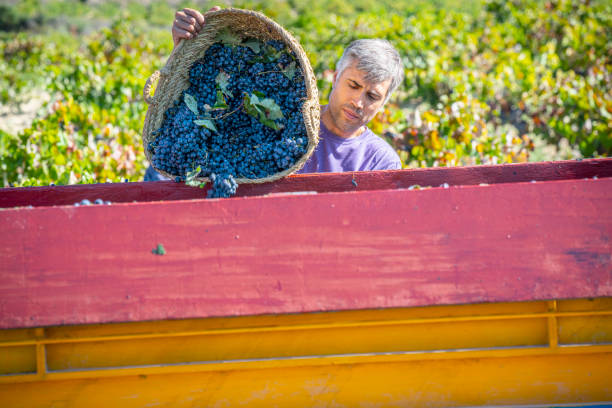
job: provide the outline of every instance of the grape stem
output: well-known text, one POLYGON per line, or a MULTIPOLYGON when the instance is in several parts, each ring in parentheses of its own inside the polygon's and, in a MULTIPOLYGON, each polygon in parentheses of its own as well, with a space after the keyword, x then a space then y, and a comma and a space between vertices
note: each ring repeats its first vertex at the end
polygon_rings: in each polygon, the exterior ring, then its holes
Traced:
POLYGON ((223 119, 239 110, 243 107, 243 102, 241 102, 239 106, 234 110, 233 111, 221 116, 217 118, 214 119, 219 120, 223 119))
POLYGON ((259 75, 269 73, 282 73, 285 71, 261 71, 263 72, 259 72, 255 75, 259 75))

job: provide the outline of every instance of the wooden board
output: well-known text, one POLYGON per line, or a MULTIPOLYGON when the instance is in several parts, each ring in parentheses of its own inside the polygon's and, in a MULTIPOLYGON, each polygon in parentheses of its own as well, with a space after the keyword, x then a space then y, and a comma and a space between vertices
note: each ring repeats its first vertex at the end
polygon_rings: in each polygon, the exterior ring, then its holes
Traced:
MULTIPOLYGON (((238 197, 254 196, 278 193, 307 191, 328 192, 382 190, 405 188, 415 185, 435 187, 445 183, 453 186, 504 183, 574 179, 612 177, 612 159, 588 159, 590 160, 497 165, 489 165, 443 168, 432 168, 389 171, 313 174, 291 176, 273 183, 240 185, 237 192, 238 197)), ((168 181, 158 182, 114 183, 86 185, 56 186, 0 189, 0 207, 70 205, 85 199, 93 201, 98 198, 112 202, 159 201, 198 199, 206 197, 206 190, 186 186, 184 183, 176 183, 168 181)))
POLYGON ((612 296, 612 178, 602 178, 409 190, 405 189, 207 200, 115 204, 111 206, 23 208, 0 210, 0 328, 210 317, 455 304, 612 296), (150 252, 160 242, 168 252, 162 256, 150 252))

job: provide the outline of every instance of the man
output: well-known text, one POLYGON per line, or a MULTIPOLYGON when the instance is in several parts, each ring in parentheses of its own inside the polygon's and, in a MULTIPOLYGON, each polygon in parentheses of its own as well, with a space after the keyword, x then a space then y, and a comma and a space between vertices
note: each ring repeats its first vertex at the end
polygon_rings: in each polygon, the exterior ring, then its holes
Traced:
MULTIPOLYGON (((337 65, 333 78, 331 91, 328 105, 323 106, 321 111, 320 140, 313 154, 298 173, 359 171, 401 169, 401 161, 394 149, 385 141, 373 133, 366 125, 384 105, 403 80, 403 68, 399 54, 388 41, 379 39, 365 39, 352 42, 345 50, 337 65)), ((204 16, 196 10, 186 8, 176 13, 172 29, 173 40, 176 47, 180 40, 194 38, 198 34, 205 22, 204 16)), ((145 181, 163 179, 150 166, 145 177, 145 181)), ((218 11, 220 7, 214 7, 209 11, 218 11)))

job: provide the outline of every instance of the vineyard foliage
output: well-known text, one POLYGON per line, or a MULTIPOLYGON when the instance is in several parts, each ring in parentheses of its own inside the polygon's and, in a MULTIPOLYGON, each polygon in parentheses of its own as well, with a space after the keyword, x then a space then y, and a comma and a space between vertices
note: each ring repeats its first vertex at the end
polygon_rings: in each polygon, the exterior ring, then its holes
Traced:
MULTIPOLYGON (((232 6, 260 10, 290 30, 305 48, 317 77, 322 103, 326 103, 335 64, 345 46, 354 39, 378 37, 389 39, 403 55, 406 75, 404 83, 370 125, 374 132, 386 138, 398 151, 405 167, 446 166, 521 162, 546 158, 538 149, 563 145, 571 147, 561 158, 603 157, 612 154, 612 5, 608 1, 570 0, 495 0, 465 2, 463 9, 448 7, 444 1, 417 2, 314 0, 306 7, 287 1, 243 1, 232 6)), ((175 10, 159 1, 144 6, 134 2, 122 7, 110 2, 116 9, 101 10, 65 0, 50 2, 57 15, 40 16, 38 1, 25 1, 14 6, 2 6, 14 20, 0 19, 0 99, 1 106, 19 106, 43 92, 52 96, 28 128, 17 131, 0 130, 0 169, 4 186, 88 183, 142 179, 147 164, 142 147, 141 132, 147 107, 141 93, 147 77, 163 66, 172 49, 170 29, 175 10), (67 22, 68 31, 48 30, 67 9, 85 14, 99 23, 105 15, 110 22, 93 28, 79 15, 70 15, 74 23, 67 22)), ((210 6, 204 3, 192 5, 205 12, 210 6)))

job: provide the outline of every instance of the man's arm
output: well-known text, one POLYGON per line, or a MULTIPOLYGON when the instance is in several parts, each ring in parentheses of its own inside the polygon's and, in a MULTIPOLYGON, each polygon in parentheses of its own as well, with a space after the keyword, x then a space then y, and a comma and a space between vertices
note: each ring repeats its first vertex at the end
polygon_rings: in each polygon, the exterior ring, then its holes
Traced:
MULTIPOLYGON (((172 35, 175 48, 182 39, 190 39, 195 37, 201 30, 205 23, 205 17, 198 11, 193 9, 185 8, 175 13, 175 19, 172 26, 172 35)), ((168 180, 170 179, 157 172, 150 164, 145 173, 144 181, 149 181, 168 180)), ((208 11, 217 11, 221 9, 219 6, 215 6, 208 11)))

